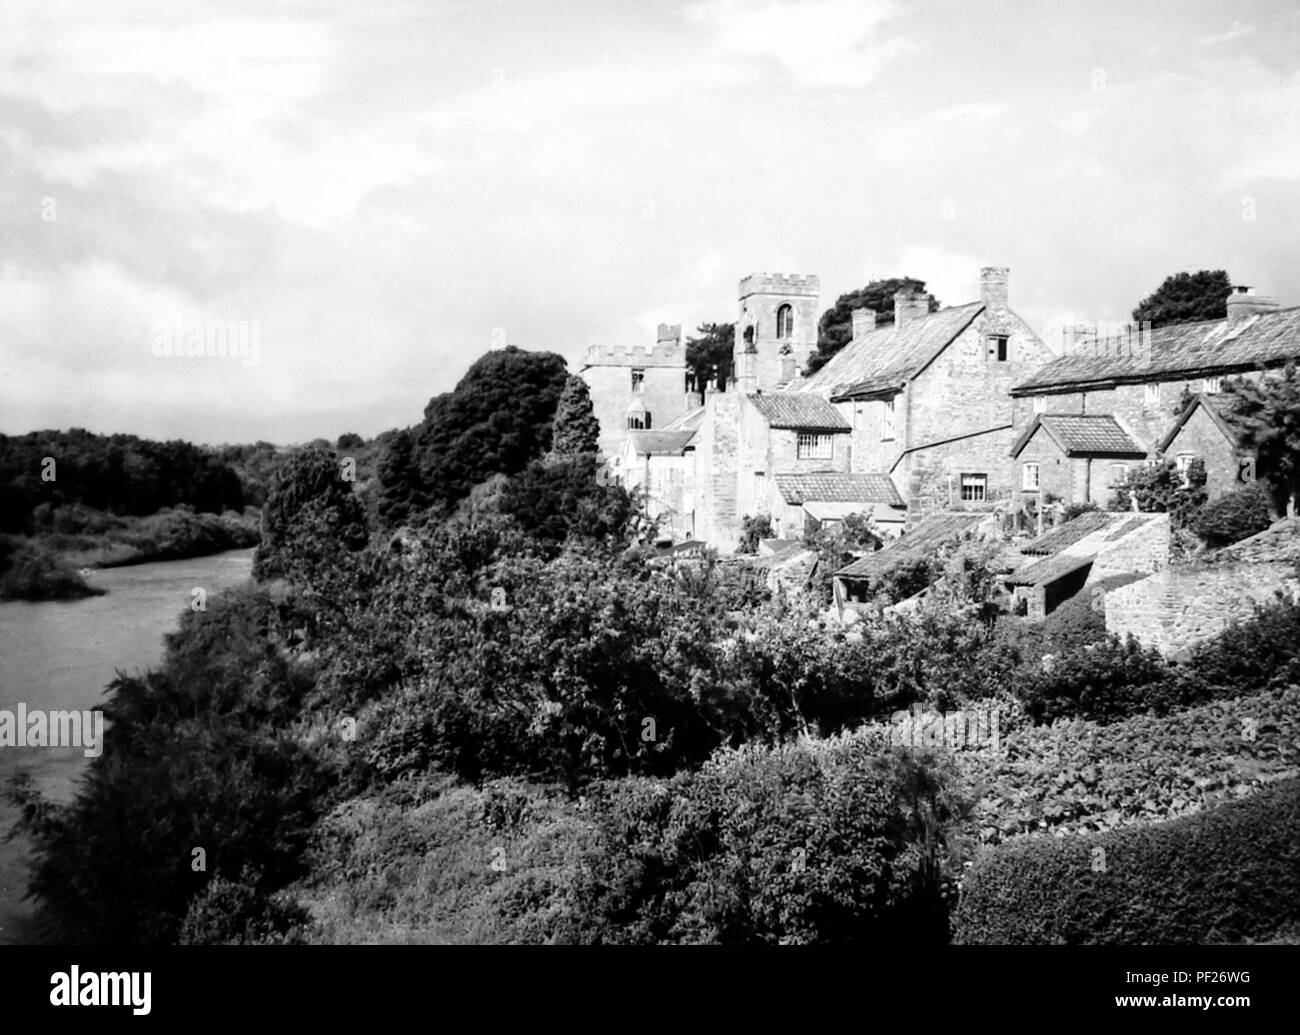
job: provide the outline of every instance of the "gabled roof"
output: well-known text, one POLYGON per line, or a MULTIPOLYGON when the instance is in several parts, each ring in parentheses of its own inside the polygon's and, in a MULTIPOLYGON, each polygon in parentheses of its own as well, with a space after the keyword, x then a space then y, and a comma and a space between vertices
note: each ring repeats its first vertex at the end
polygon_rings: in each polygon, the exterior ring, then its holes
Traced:
POLYGON ((792 506, 814 501, 875 503, 879 502, 902 506, 903 501, 891 478, 887 474, 871 473, 854 474, 833 472, 775 474, 775 480, 784 502, 792 506))
POLYGON ((633 448, 638 455, 681 455, 686 448, 691 445, 696 433, 692 430, 679 431, 652 430, 648 431, 633 431, 630 436, 633 448))
POLYGON ((1105 456, 1143 458, 1147 452, 1134 442, 1111 415, 1076 415, 1038 414, 1013 445, 1010 453, 1011 457, 1017 457, 1040 427, 1045 431, 1067 456, 1105 456))
POLYGON ((670 431, 695 430, 701 426, 706 410, 705 406, 698 406, 671 420, 657 430, 670 431))
POLYGON ((928 517, 911 530, 902 534, 898 539, 888 543, 878 551, 860 559, 835 572, 836 577, 867 578, 894 563, 907 557, 926 556, 942 544, 958 539, 990 515, 984 512, 945 512, 928 517))
POLYGON ((1112 348, 1081 349, 1079 355, 1069 355, 1053 360, 1011 390, 1012 396, 1034 394, 1048 390, 1076 390, 1080 387, 1175 380, 1201 376, 1215 376, 1283 365, 1289 360, 1300 359, 1300 308, 1289 308, 1255 315, 1230 328, 1226 319, 1168 326, 1145 332, 1112 348))
POLYGON ((1179 416, 1171 428, 1160 441, 1157 448, 1162 453, 1167 450, 1179 432, 1199 407, 1203 409, 1224 435, 1227 440, 1235 447, 1242 447, 1242 430, 1232 407, 1232 399, 1218 394, 1197 394, 1179 416))
POLYGON ((832 400, 896 391, 923 369, 974 320, 983 308, 982 302, 973 302, 962 306, 947 308, 908 320, 902 326, 890 325, 872 330, 853 340, 810 377, 800 382, 791 392, 828 394, 832 400))
POLYGON ((1006 585, 1033 586, 1046 586, 1082 568, 1091 566, 1095 559, 1095 555, 1072 555, 1061 554, 1037 560, 1005 578, 1006 585))
POLYGON ((751 394, 746 396, 772 428, 817 431, 843 432, 851 431, 851 425, 833 405, 821 396, 789 392, 770 394, 751 394))

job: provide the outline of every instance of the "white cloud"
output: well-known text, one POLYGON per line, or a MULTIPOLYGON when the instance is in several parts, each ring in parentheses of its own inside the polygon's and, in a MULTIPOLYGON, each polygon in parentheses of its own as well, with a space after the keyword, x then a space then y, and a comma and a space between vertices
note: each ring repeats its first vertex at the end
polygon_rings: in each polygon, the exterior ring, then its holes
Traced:
POLYGON ((1225 43, 1251 35, 1257 30, 1253 24, 1247 24, 1234 20, 1231 28, 1221 33, 1204 36, 1196 41, 1196 45, 1203 47, 1219 45, 1225 43))
POLYGON ((713 31, 718 52, 745 60, 770 60, 784 69, 798 86, 811 88, 838 87, 860 89, 874 82, 892 62, 919 49, 916 43, 904 35, 884 36, 881 28, 900 13, 899 5, 888 0, 748 0, 704 0, 684 8, 686 19, 713 31))

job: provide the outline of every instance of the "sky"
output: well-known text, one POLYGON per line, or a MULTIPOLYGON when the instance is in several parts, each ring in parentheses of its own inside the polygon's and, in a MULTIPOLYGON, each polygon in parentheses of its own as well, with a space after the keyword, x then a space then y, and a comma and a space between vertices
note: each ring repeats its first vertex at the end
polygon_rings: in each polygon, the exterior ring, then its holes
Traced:
POLYGON ((823 308, 874 278, 916 276, 946 305, 977 299, 980 266, 1009 266, 1011 305, 1051 344, 1063 323, 1121 320, 1170 273, 1218 268, 1291 306, 1300 301, 1300 7, 1289 0, 1062 0, 698 0, 694 2, 278 0, 244 4, 204 0, 6 0, 0 11, 0 433, 71 427, 215 444, 366 435, 419 422, 429 397, 451 389, 478 355, 507 344, 561 353, 576 372, 588 345, 649 343, 658 324, 735 320, 738 280, 756 271, 820 275, 823 308), (195 331, 244 335, 234 355, 185 355, 195 331))

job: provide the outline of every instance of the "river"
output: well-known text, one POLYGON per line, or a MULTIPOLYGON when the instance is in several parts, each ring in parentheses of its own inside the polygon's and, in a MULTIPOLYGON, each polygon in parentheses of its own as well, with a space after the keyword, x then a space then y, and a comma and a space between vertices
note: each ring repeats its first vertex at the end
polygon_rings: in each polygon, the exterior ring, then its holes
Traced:
MULTIPOLYGON (((202 587, 209 595, 243 581, 251 574, 252 548, 190 559, 91 571, 86 581, 109 591, 107 595, 74 601, 38 602, 0 601, 0 709, 13 711, 22 702, 31 710, 90 710, 102 707, 104 690, 118 670, 134 674, 156 665, 162 659, 164 634, 177 628, 180 614, 191 605, 193 588, 202 587)), ((33 904, 25 899, 31 850, 25 839, 4 840, 18 813, 0 794, 0 944, 23 944, 37 940, 31 924, 33 904)), ((79 775, 89 763, 80 747, 0 747, 0 789, 17 769, 29 772, 47 798, 70 801, 79 775)))

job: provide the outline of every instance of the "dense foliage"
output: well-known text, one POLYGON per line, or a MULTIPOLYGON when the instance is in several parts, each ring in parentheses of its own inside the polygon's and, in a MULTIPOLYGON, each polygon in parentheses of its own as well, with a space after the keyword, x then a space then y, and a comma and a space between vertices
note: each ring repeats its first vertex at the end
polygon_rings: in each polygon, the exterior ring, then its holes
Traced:
POLYGON ((1176 461, 1171 457, 1131 470, 1128 480, 1116 487, 1109 509, 1119 511, 1129 511, 1135 498, 1141 512, 1166 512, 1170 514, 1171 527, 1178 529, 1186 527, 1207 499, 1206 485, 1207 477, 1204 462, 1200 457, 1191 460, 1185 472, 1179 470, 1176 461))
POLYGON ((1280 372, 1274 372, 1260 380, 1232 379, 1223 384, 1233 401, 1231 418, 1241 433, 1244 447, 1254 453, 1258 467, 1255 476, 1266 481, 1273 490, 1273 504, 1280 509, 1285 508, 1286 502, 1300 494, 1300 373, 1293 362, 1280 372))
POLYGON ((379 464, 380 482, 379 515, 393 526, 421 518, 429 507, 444 516, 478 484, 495 474, 514 474, 549 450, 552 444, 552 420, 568 377, 563 358, 553 353, 531 352, 511 346, 488 353, 475 362, 452 391, 432 398, 426 408, 422 424, 394 435, 379 464))
POLYGON ((697 394, 703 399, 709 385, 725 392, 732 375, 735 328, 735 323, 702 323, 697 329, 697 336, 687 336, 685 359, 688 372, 693 379, 697 394))
POLYGON ((1263 484, 1258 482, 1224 494, 1206 503, 1196 514, 1190 524, 1191 529, 1211 548, 1220 548, 1237 542, 1269 528, 1273 520, 1270 511, 1270 494, 1263 484))
POLYGON ((1300 920, 1300 780, 1291 779, 1244 800, 1170 822, 1067 838, 1026 838, 1005 844, 981 857, 967 875, 956 919, 955 940, 963 944, 1202 944, 1262 936, 1300 920))
POLYGON ((113 514, 144 515, 179 504, 188 504, 202 512, 220 512, 227 509, 242 510, 245 497, 236 471, 204 449, 183 441, 155 442, 128 435, 101 436, 78 428, 65 431, 38 431, 19 436, 0 435, 0 531, 31 534, 34 530, 32 515, 43 503, 55 508, 76 503, 113 514))
POLYGON ((1210 271, 1202 270, 1195 273, 1182 272, 1168 276, 1158 288, 1140 302, 1132 311, 1132 319, 1139 323, 1149 321, 1153 327, 1192 322, 1224 319, 1227 313, 1226 301, 1232 290, 1229 276, 1224 270, 1210 271))

